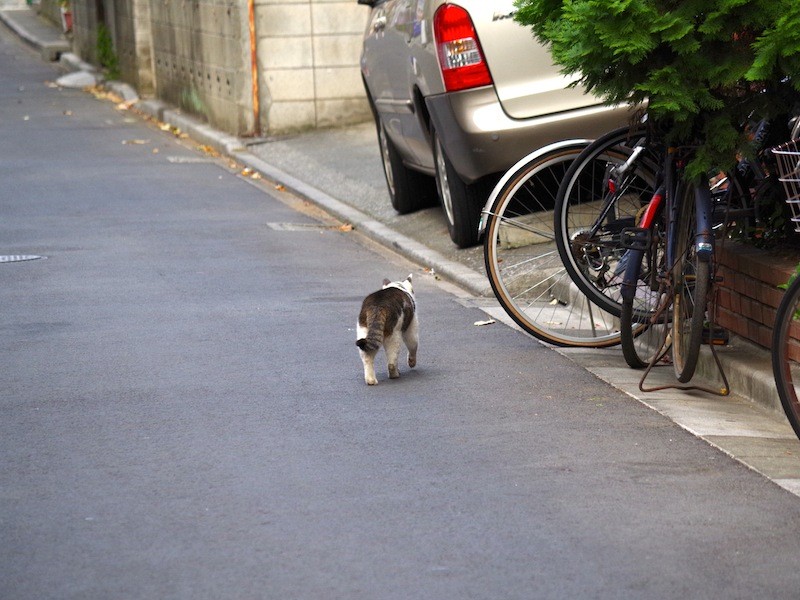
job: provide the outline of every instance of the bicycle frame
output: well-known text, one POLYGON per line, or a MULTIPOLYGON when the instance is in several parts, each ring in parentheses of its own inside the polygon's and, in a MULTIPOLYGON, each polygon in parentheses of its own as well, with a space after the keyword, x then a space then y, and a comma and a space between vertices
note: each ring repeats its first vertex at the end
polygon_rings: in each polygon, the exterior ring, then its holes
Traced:
MULTIPOLYGON (((695 231, 689 247, 678 247, 679 231, 683 203, 690 199, 683 193, 684 183, 681 179, 681 163, 676 161, 677 150, 670 148, 665 154, 663 176, 663 183, 659 185, 645 209, 637 227, 623 231, 622 243, 629 255, 621 289, 622 298, 629 303, 634 301, 643 258, 648 249, 654 250, 653 234, 657 219, 665 214, 666 220, 665 258, 662 265, 653 264, 650 270, 653 278, 650 283, 652 291, 664 290, 661 304, 650 314, 642 313, 636 318, 638 322, 648 322, 652 325, 661 319, 666 318, 664 314, 676 300, 674 284, 675 268, 683 256, 694 255, 699 262, 712 263, 715 246, 713 228, 713 202, 711 192, 707 182, 697 181, 694 186, 694 199, 695 231)), ((701 387, 668 385, 645 389, 644 381, 658 358, 664 355, 667 345, 654 355, 640 382, 640 390, 653 391, 667 388, 696 389, 726 395, 730 392, 727 380, 715 352, 714 356, 725 386, 720 390, 713 390, 701 387)), ((673 319, 671 327, 682 326, 673 319)), ((704 314, 707 299, 702 298, 704 314)), ((652 261, 656 258, 655 251, 651 251, 652 261)))
MULTIPOLYGON (((668 219, 667 223, 666 264, 671 269, 678 259, 675 243, 677 236, 678 215, 681 207, 681 198, 677 192, 681 184, 675 180, 677 173, 673 160, 673 151, 671 148, 666 154, 664 183, 659 186, 645 209, 637 227, 624 230, 623 243, 624 247, 639 255, 631 255, 630 264, 636 264, 636 257, 640 261, 647 246, 654 223, 666 201, 668 219), (643 236, 649 237, 646 241, 643 236)), ((697 227, 694 243, 694 249, 699 259, 708 262, 712 259, 714 250, 713 219, 712 220, 713 206, 709 185, 696 184, 695 189, 695 210, 697 227)), ((623 295, 632 293, 631 289, 636 284, 626 275, 623 285, 623 295)), ((607 202, 612 205, 614 198, 610 197, 607 202)), ((595 229, 600 227, 596 224, 595 229)))

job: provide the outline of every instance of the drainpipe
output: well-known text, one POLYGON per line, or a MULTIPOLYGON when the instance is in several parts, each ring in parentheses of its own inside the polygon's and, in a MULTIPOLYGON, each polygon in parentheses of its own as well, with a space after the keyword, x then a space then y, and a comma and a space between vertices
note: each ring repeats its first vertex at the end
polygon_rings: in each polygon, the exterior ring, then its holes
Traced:
POLYGON ((252 82, 252 97, 254 124, 254 136, 261 136, 260 119, 259 90, 258 81, 257 50, 257 44, 255 18, 255 0, 248 0, 250 47, 252 82))

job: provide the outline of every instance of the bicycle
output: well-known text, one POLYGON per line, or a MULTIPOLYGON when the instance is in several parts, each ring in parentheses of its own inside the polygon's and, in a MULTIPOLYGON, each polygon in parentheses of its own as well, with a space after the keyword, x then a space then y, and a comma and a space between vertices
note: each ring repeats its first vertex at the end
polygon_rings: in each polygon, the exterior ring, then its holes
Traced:
MULTIPOLYGON (((772 341, 772 362, 773 374, 782 407, 796 435, 800 438, 800 400, 798 400, 798 385, 800 385, 800 277, 795 276, 789 284, 776 312, 772 341)), ((785 199, 791 211, 791 218, 795 231, 800 232, 800 141, 795 139, 772 150, 777 159, 777 170, 786 195, 785 199)), ((793 136, 797 135, 797 131, 793 130, 793 136)))
MULTIPOLYGON (((675 176, 674 156, 653 140, 651 128, 645 125, 634 129, 624 128, 611 132, 587 147, 571 166, 559 189, 554 225, 559 253, 567 271, 577 286, 594 302, 620 318, 620 339, 626 361, 633 366, 642 367, 645 361, 640 357, 640 347, 662 347, 663 343, 653 343, 652 335, 665 339, 666 326, 653 327, 652 316, 665 314, 666 306, 659 307, 667 296, 661 276, 665 262, 665 228, 661 227, 660 199, 678 193, 681 178, 675 176), (598 191, 585 182, 597 180, 599 171, 601 187, 598 191), (643 212, 648 226, 635 228, 643 212), (630 278, 635 264, 635 276, 630 278)), ((696 368, 710 278, 709 264, 713 238, 705 236, 700 255, 674 251, 669 263, 676 266, 669 272, 681 294, 671 296, 672 318, 681 323, 689 318, 689 326, 674 330, 673 360, 679 382, 689 381, 696 368), (695 297, 700 298, 704 310, 695 310, 695 297)), ((678 207, 690 204, 674 202, 671 231, 686 248, 695 248, 685 240, 694 238, 689 211, 677 212, 678 207), (678 228, 678 215, 684 225, 678 228)), ((705 210, 696 215, 710 232, 709 212, 705 210)), ((703 206, 710 204, 710 196, 701 201, 703 206)))
MULTIPOLYGON (((682 177, 676 178, 668 160, 665 165, 666 178, 673 174, 673 184, 666 183, 660 195, 654 195, 637 228, 628 231, 625 246, 630 254, 624 281, 621 345, 626 362, 633 368, 649 368, 664 355, 667 345, 667 336, 671 334, 673 362, 679 381, 688 382, 695 369, 701 346, 707 339, 712 345, 712 351, 723 380, 725 376, 713 350, 715 341, 714 318, 715 299, 713 285, 716 279, 712 260, 707 277, 704 265, 698 265, 690 276, 694 291, 686 296, 673 289, 681 280, 670 281, 674 273, 674 261, 680 257, 669 248, 671 239, 679 249, 691 246, 693 232, 690 211, 685 208, 691 201, 691 192, 681 197, 680 189, 682 177), (649 323, 648 333, 639 337, 632 336, 627 323, 649 323), (708 303, 681 310, 681 302, 685 308, 688 300, 705 298, 708 303), (684 205, 683 217, 677 214, 671 206, 670 197, 684 205), (673 305, 672 322, 661 316, 669 302, 673 305), (675 238, 678 232, 683 232, 683 238, 675 238), (702 305, 704 310, 694 310, 702 305)), ((774 192, 774 178, 769 176, 768 155, 762 148, 772 128, 780 135, 781 128, 773 128, 773 124, 762 120, 752 127, 754 140, 759 148, 760 160, 739 159, 735 169, 709 188, 710 203, 704 199, 712 233, 727 233, 734 222, 743 231, 754 230, 760 222, 759 208, 774 192)), ((707 187, 704 181, 695 183, 695 189, 707 187)))
POLYGON ((666 150, 647 125, 633 129, 625 128, 609 133, 592 144, 574 161, 559 190, 554 226, 559 250, 563 263, 578 287, 594 302, 620 317, 620 336, 625 358, 630 366, 640 368, 650 365, 665 354, 668 338, 672 348, 672 358, 678 380, 686 384, 694 375, 705 330, 706 302, 711 296, 714 228, 722 219, 714 216, 722 206, 728 215, 735 195, 737 204, 746 202, 746 195, 735 181, 728 182, 724 192, 713 192, 706 182, 684 183, 681 166, 691 149, 666 150), (597 169, 602 173, 602 190, 587 193, 585 180, 595 178, 597 169), (668 209, 664 211, 661 204, 666 197, 668 209))
MULTIPOLYGON (((707 181, 685 182, 681 168, 683 158, 681 149, 670 148, 664 153, 663 184, 647 206, 638 227, 627 230, 624 234, 628 260, 622 284, 623 310, 621 315, 623 356, 631 367, 650 369, 671 347, 673 368, 679 383, 688 383, 695 374, 707 318, 713 327, 713 283, 714 227, 712 193, 707 181), (644 343, 626 331, 631 323, 648 323, 650 334, 644 343), (647 291, 643 296, 636 293, 643 288, 647 291)), ((725 395, 729 392, 725 377, 720 368, 725 385, 719 393, 725 395)), ((644 376, 639 388, 643 389, 644 376)))
POLYGON ((619 344, 619 310, 610 312, 596 305, 574 285, 558 253, 553 217, 559 185, 573 162, 591 142, 587 140, 568 140, 547 146, 525 157, 507 172, 494 189, 482 213, 479 232, 484 238, 484 259, 486 270, 493 292, 506 313, 526 332, 545 342, 558 346, 605 347, 619 344))
POLYGON ((553 224, 558 251, 569 275, 576 285, 592 302, 618 317, 621 313, 621 300, 620 287, 625 265, 626 250, 622 244, 622 231, 635 225, 641 210, 649 202, 657 186, 660 159, 649 143, 650 136, 647 126, 619 128, 604 135, 588 146, 574 161, 562 180, 556 201, 553 224))

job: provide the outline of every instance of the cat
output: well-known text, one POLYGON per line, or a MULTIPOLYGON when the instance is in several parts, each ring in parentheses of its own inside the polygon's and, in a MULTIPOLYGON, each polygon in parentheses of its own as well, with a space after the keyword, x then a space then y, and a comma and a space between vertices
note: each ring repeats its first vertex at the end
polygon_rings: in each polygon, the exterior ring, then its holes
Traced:
POLYGON ((357 324, 357 344, 363 364, 365 382, 369 385, 378 385, 374 367, 374 360, 380 347, 384 347, 388 365, 389 377, 393 379, 399 378, 398 359, 403 340, 408 350, 408 365, 412 368, 416 367, 418 343, 418 320, 416 312, 416 303, 412 285, 412 274, 403 281, 391 282, 386 278, 383 283, 383 288, 367 296, 363 301, 357 324))

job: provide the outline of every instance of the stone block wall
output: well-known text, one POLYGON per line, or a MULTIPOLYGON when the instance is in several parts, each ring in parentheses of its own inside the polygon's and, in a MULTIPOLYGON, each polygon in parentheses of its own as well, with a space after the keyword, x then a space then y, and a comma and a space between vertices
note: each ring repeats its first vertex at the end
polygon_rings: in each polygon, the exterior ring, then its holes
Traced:
POLYGON ((57 0, 41 0, 32 6, 43 16, 50 20, 54 23, 59 24, 61 23, 60 8, 60 2, 57 0))
MULTIPOLYGON (((155 96, 205 120, 216 127, 234 135, 271 134, 364 121, 371 117, 360 79, 359 58, 362 37, 369 11, 351 0, 72 0, 74 19, 73 49, 83 60, 98 64, 97 29, 104 22, 111 33, 123 80, 133 85, 142 96, 155 96), (250 11, 253 7, 254 53, 251 44, 250 11), (257 93, 255 97, 252 64, 255 58, 257 93)), ((57 0, 41 0, 55 8, 57 0)))
POLYGON ((362 35, 367 22, 368 10, 354 1, 330 0, 256 0, 256 26, 261 95, 261 127, 263 132, 279 132, 302 128, 321 127, 363 121, 370 115, 360 78, 359 59, 362 35))
POLYGON ((96 21, 94 17, 95 11, 90 9, 90 2, 77 2, 73 0, 72 10, 73 16, 72 51, 84 60, 92 64, 96 64, 96 21))
POLYGON ((155 84, 153 68, 152 40, 150 22, 150 0, 127 0, 129 1, 116 3, 114 15, 113 35, 122 79, 136 88, 140 96, 149 97, 155 94, 155 84))
POLYGON ((252 82, 250 65, 248 13, 246 0, 186 0, 179 2, 167 2, 150 0, 150 22, 152 39, 153 73, 158 97, 191 113, 203 117, 218 128, 239 135, 250 133, 255 129, 252 107, 252 82))

